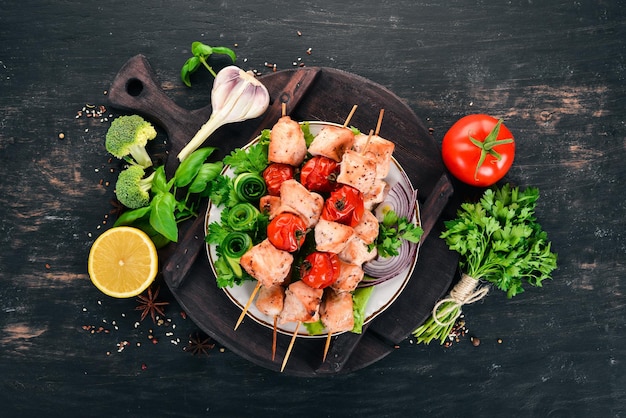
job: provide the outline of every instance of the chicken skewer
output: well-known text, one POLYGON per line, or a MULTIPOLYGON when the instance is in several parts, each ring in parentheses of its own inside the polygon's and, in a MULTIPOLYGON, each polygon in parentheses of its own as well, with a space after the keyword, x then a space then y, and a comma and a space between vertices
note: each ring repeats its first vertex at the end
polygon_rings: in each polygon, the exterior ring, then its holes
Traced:
MULTIPOLYGON (((262 285, 261 281, 258 281, 248 300, 243 309, 235 325, 234 330, 238 330, 237 329, 245 317, 255 297, 259 291, 262 285)), ((281 102, 282 117, 286 117, 286 102, 281 102)))
POLYGON ((259 311, 268 316, 273 318, 272 354, 272 361, 275 360, 277 340, 277 326, 278 316, 283 309, 285 292, 283 285, 274 285, 270 287, 264 287, 262 286, 256 301, 256 306, 259 310, 259 311))
POLYGON ((288 276, 293 262, 293 257, 289 252, 277 249, 267 238, 264 241, 254 246, 243 255, 240 260, 240 264, 245 271, 257 280, 257 284, 243 310, 235 327, 235 331, 242 321, 261 286, 270 287, 274 285, 282 285, 288 276))
POLYGON ((301 324, 307 322, 317 322, 319 319, 319 309, 322 299, 323 293, 323 289, 314 289, 301 280, 290 284, 285 292, 284 306, 279 316, 279 323, 296 322, 296 326, 286 353, 281 366, 281 372, 283 371, 287 363, 294 345, 297 334, 301 324))

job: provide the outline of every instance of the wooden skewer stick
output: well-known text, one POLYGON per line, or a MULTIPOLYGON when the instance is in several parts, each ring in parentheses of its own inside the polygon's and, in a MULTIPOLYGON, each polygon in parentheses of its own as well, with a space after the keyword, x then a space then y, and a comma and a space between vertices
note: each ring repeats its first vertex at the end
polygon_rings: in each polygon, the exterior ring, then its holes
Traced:
POLYGON ((273 331, 272 350, 272 361, 276 360, 275 359, 276 350, 277 342, 277 321, 278 317, 276 316, 275 315, 273 322, 273 331))
POLYGON ((376 135, 378 135, 380 131, 381 126, 384 113, 384 109, 381 109, 380 111, 378 120, 375 132, 373 133, 376 135))
POLYGON ((358 106, 355 104, 352 109, 345 121, 343 125, 344 128, 346 128, 351 119, 355 112, 358 106))
POLYGON ((286 102, 282 102, 281 105, 281 111, 283 118, 286 114, 286 102))
POLYGON ((294 332, 292 336, 291 340, 284 358, 281 366, 281 370, 279 371, 283 372, 288 360, 293 347, 296 339, 299 328, 301 324, 301 321, 298 321, 294 332))
POLYGON ((261 286, 261 282, 257 282, 257 284, 249 298, 234 328, 234 330, 236 330, 243 320, 250 306, 261 286))
POLYGON ((370 130, 368 137, 364 146, 363 147, 361 152, 363 152, 364 153, 368 146, 371 140, 373 133, 374 135, 374 130, 370 130))
POLYGON ((329 332, 326 339, 324 349, 322 362, 324 362, 325 361, 329 350, 332 334, 332 332, 329 332))

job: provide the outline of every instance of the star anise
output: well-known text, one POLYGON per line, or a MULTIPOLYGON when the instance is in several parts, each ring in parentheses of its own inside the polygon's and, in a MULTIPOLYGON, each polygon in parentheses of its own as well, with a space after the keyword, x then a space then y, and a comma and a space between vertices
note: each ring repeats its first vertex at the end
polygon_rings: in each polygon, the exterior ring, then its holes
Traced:
POLYGON ((118 217, 126 210, 126 207, 122 204, 116 199, 111 199, 110 202, 112 208, 109 213, 111 215, 118 217))
POLYGON ((194 355, 198 355, 200 354, 208 356, 210 350, 214 348, 215 344, 211 337, 197 333, 190 335, 189 340, 189 344, 184 349, 185 351, 190 352, 194 355))
POLYGON ((146 318, 149 313, 154 323, 156 323, 156 312, 164 317, 164 313, 161 307, 169 304, 169 302, 158 302, 157 299, 160 289, 157 287, 154 293, 154 295, 150 286, 147 291, 147 295, 139 295, 137 299, 141 304, 134 309, 137 310, 141 310, 141 322, 146 318))

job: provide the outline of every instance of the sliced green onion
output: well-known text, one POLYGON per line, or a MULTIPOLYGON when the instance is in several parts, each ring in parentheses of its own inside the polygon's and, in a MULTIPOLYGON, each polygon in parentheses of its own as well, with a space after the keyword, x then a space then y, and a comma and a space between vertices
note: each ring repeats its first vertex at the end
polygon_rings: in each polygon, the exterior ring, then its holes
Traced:
POLYGON ((255 173, 247 172, 248 173, 243 173, 237 176, 234 182, 234 188, 237 195, 242 201, 251 202, 257 201, 266 194, 267 189, 263 177, 255 173))

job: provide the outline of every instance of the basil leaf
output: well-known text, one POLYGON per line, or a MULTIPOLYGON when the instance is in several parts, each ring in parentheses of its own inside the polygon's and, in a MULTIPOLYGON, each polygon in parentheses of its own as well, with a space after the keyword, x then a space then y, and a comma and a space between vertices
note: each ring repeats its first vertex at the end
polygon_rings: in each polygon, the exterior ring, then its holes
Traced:
POLYGON ((216 54, 221 54, 228 55, 231 59, 233 63, 236 61, 236 56, 233 50, 229 48, 225 47, 212 47, 212 52, 216 54))
POLYGON ((215 179, 219 174, 223 168, 223 162, 217 162, 215 163, 207 163, 203 164, 195 177, 189 186, 189 193, 200 193, 206 190, 209 183, 215 179))
POLYGON ((198 57, 194 56, 188 59, 185 63, 181 69, 181 78, 185 85, 191 87, 190 75, 197 70, 201 63, 198 57))
POLYGON ((151 206, 147 206, 136 209, 127 211, 121 214, 115 222, 114 227, 120 226, 131 225, 145 216, 151 211, 151 206))
POLYGON ((191 51, 193 55, 197 57, 199 56, 203 56, 207 57, 213 53, 213 48, 209 46, 198 41, 194 41, 196 42, 192 42, 191 51))
POLYGON ((152 187, 151 189, 153 193, 158 194, 164 192, 169 192, 170 188, 167 182, 164 166, 160 166, 156 168, 154 177, 152 181, 152 187))
POLYGON ((174 242, 178 242, 178 229, 174 213, 176 206, 176 200, 173 194, 169 192, 165 192, 155 195, 151 202, 150 224, 155 230, 166 238, 174 242))
POLYGON ((177 169, 174 176, 174 184, 178 187, 185 187, 191 183, 199 172, 202 165, 206 159, 215 149, 214 147, 205 147, 197 150, 192 153, 183 161, 181 163, 177 169))

